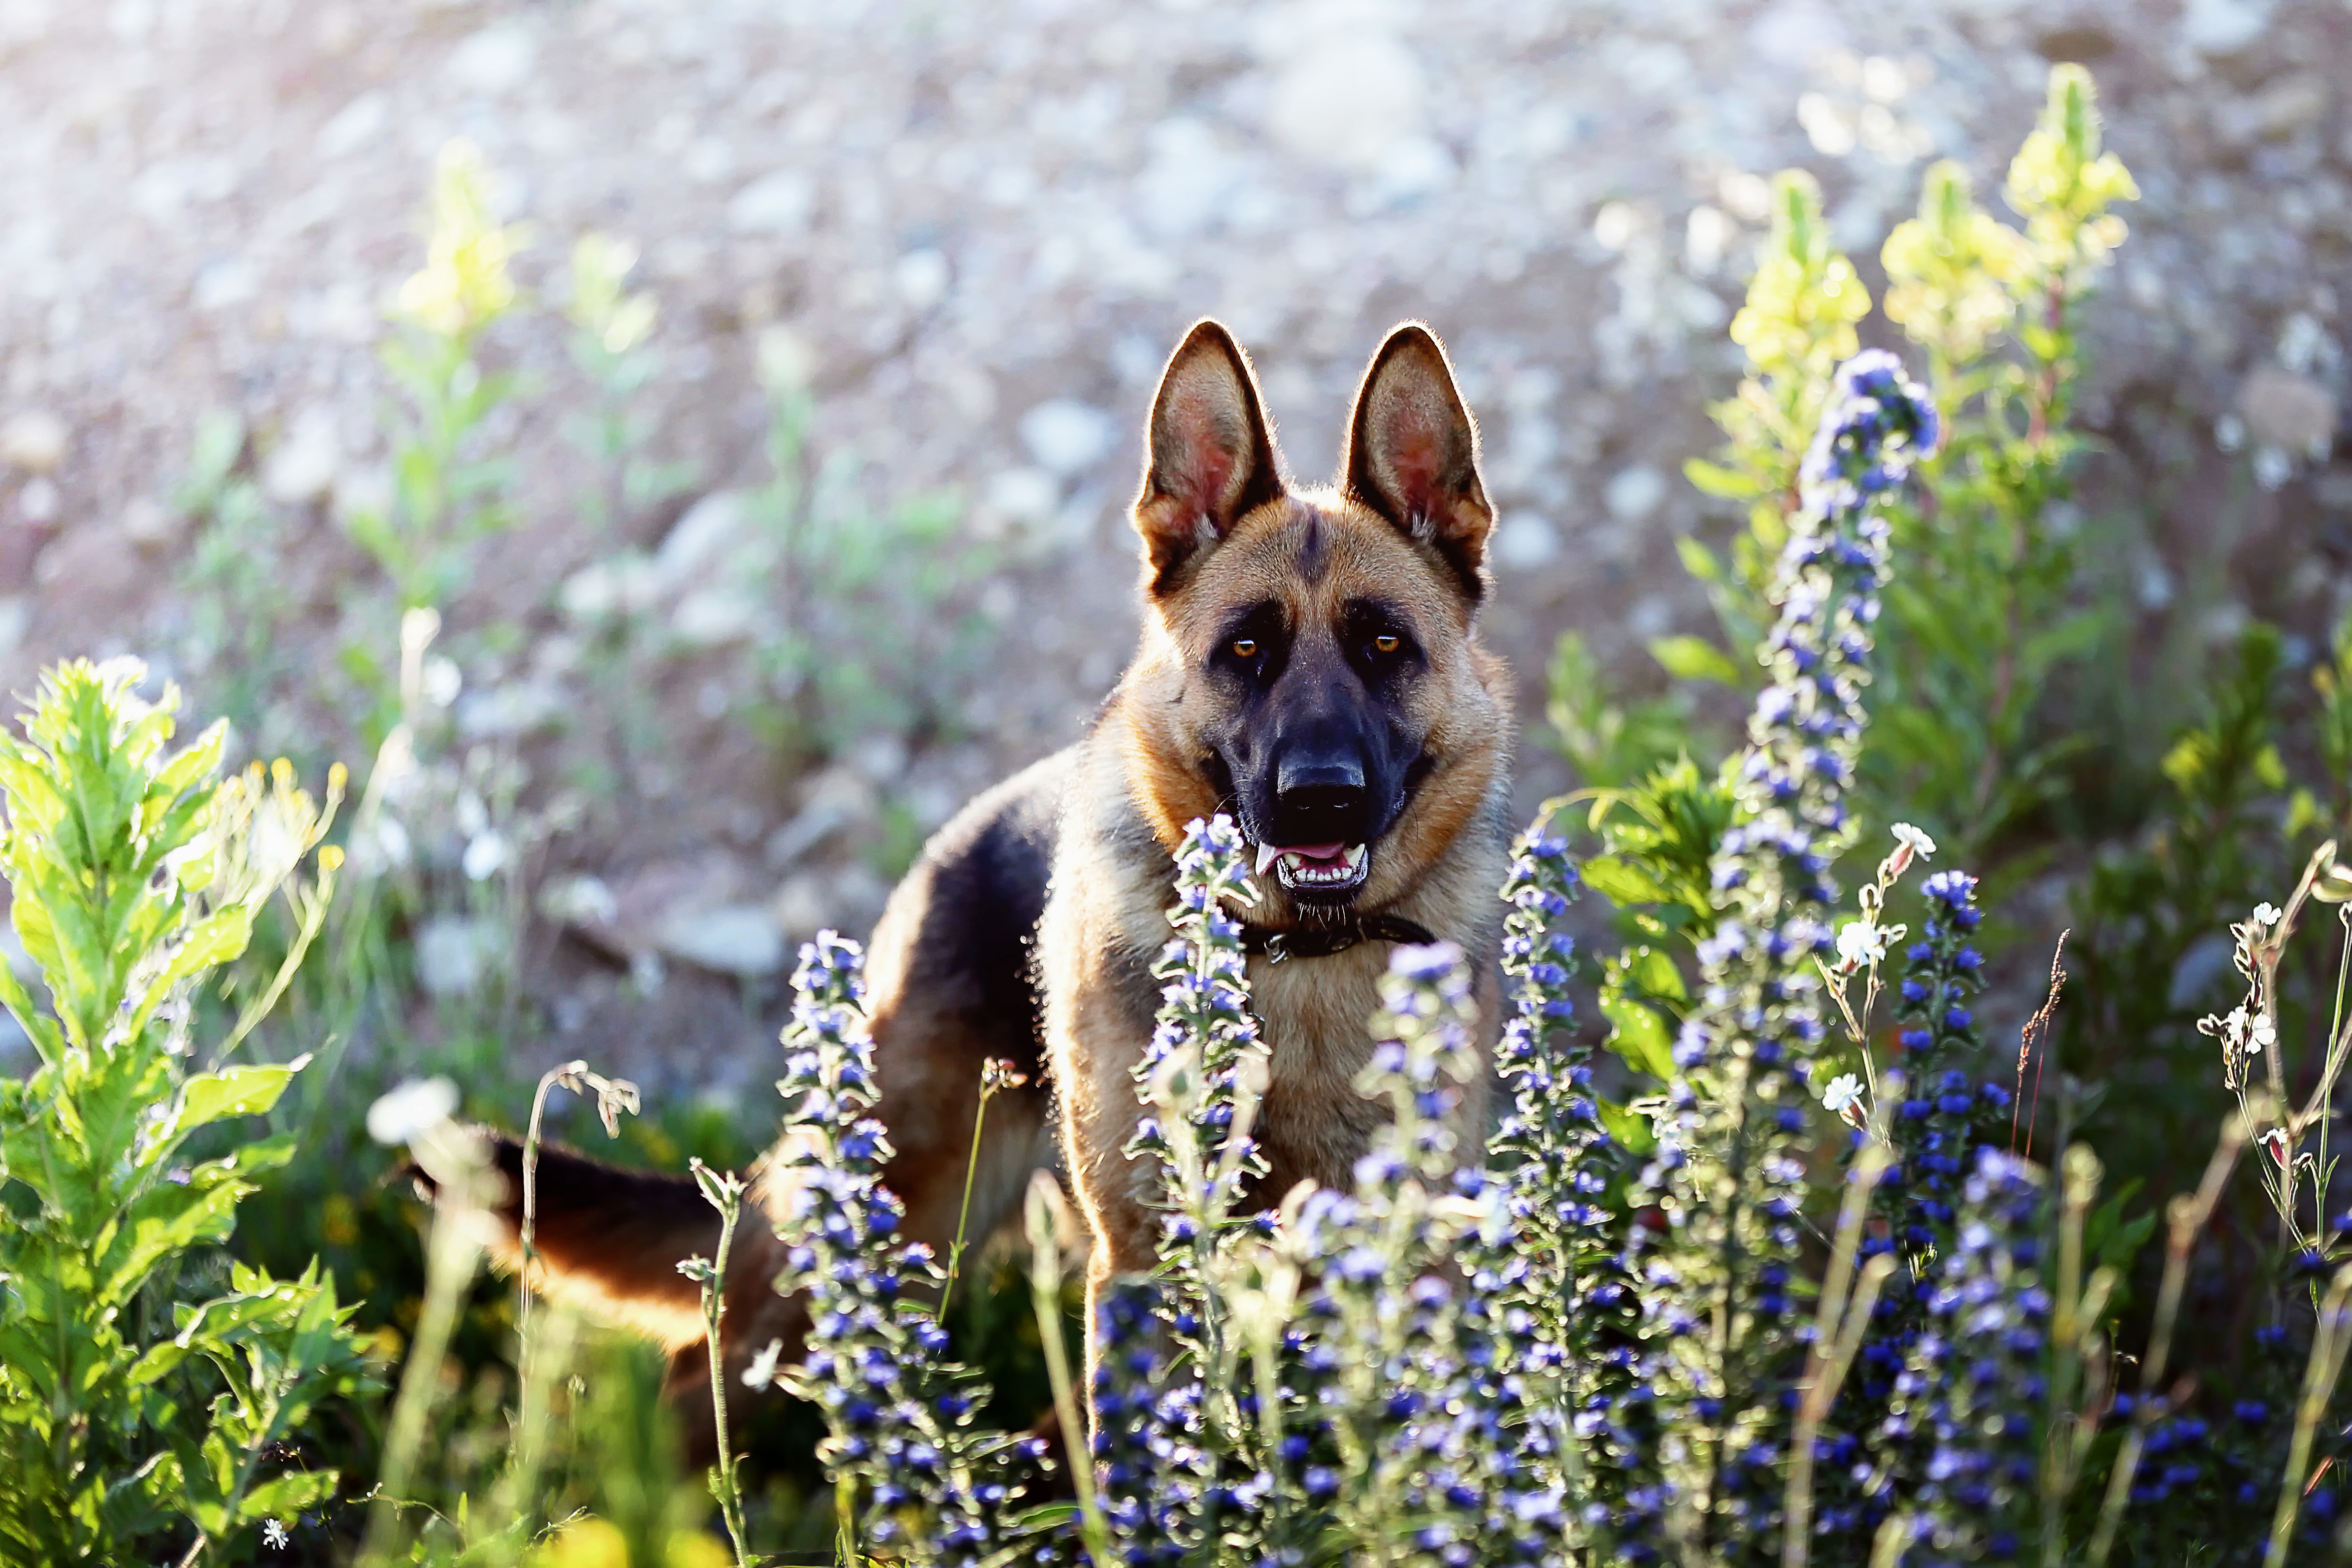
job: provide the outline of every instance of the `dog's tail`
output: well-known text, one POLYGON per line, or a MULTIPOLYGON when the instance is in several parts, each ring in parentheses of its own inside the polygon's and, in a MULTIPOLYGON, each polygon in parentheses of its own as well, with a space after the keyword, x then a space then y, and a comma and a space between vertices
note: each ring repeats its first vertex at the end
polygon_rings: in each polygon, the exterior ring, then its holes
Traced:
MULTIPOLYGON (((716 1255, 721 1219, 690 1179, 611 1166, 559 1146, 541 1145, 534 1175, 533 1285, 541 1294, 645 1333, 674 1351, 699 1343, 706 1336, 698 1286, 679 1273, 677 1265, 689 1257, 716 1255)), ((521 1269, 522 1143, 508 1134, 486 1133, 493 1166, 505 1178, 505 1193, 497 1208, 493 1254, 509 1271, 521 1269)))

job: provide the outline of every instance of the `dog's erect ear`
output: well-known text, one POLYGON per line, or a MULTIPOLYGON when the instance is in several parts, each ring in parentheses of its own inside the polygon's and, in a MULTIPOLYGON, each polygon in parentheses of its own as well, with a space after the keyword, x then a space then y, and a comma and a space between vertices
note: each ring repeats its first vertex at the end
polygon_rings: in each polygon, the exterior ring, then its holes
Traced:
POLYGON ((1162 374, 1148 428, 1144 479, 1132 515, 1146 547, 1155 594, 1171 590, 1192 558, 1221 540, 1244 514, 1283 494, 1272 438, 1252 371, 1241 348, 1221 323, 1205 319, 1193 327, 1175 350, 1162 374))
POLYGON ((1476 429, 1456 389, 1446 354, 1435 336, 1418 322, 1395 328, 1374 356, 1355 400, 1342 465, 1342 486, 1349 497, 1385 517, 1411 537, 1433 545, 1452 566, 1473 601, 1482 597, 1488 579, 1486 567, 1486 541, 1495 519, 1479 475, 1476 429))

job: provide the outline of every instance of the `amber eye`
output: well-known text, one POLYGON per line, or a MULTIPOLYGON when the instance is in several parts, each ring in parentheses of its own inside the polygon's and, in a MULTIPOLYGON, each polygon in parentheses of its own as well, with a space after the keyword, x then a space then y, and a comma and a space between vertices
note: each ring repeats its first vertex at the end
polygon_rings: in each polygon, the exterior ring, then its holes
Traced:
POLYGON ((1373 639, 1373 649, 1383 655, 1396 653, 1400 646, 1400 639, 1395 634, 1380 634, 1373 639))
POLYGON ((1237 658, 1247 659, 1254 658, 1258 651, 1258 642, 1253 638, 1243 638, 1234 641, 1230 650, 1237 658))

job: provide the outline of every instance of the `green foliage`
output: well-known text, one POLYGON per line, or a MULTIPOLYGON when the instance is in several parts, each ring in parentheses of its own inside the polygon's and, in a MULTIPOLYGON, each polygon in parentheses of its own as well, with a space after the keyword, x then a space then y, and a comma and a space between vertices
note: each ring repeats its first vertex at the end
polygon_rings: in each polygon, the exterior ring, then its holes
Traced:
MULTIPOLYGON (((49 995, 47 1010, 5 970, 0 993, 41 1059, 29 1081, 0 1081, 0 1191, 12 1222, 0 1231, 0 1546, 10 1562, 111 1562, 167 1548, 192 1563, 269 1519, 295 1515, 333 1493, 335 1471, 281 1465, 319 1401, 356 1388, 364 1375, 334 1283, 313 1265, 289 1281, 233 1262, 222 1289, 205 1287, 205 1260, 234 1232, 237 1202, 293 1152, 289 1140, 262 1140, 209 1158, 192 1146, 214 1123, 267 1113, 304 1062, 189 1070, 191 994, 210 972, 245 950, 257 915, 318 843, 329 819, 288 785, 260 800, 258 773, 213 787, 225 730, 217 724, 184 749, 170 751, 176 693, 152 706, 135 695, 145 670, 130 661, 46 671, 24 741, 0 735, 0 781, 7 821, 0 863, 14 893, 12 921, 49 995)), ((329 850, 317 862, 323 880, 338 858, 329 850)))
POLYGON ((961 507, 951 494, 924 494, 877 507, 863 493, 859 463, 847 452, 815 456, 808 436, 814 405, 794 366, 772 362, 766 369, 771 412, 768 447, 772 476, 753 497, 754 536, 728 568, 740 590, 768 610, 752 643, 751 661, 761 693, 745 715, 781 751, 832 755, 870 733, 911 737, 954 727, 952 694, 988 623, 973 611, 953 607, 954 591, 990 570, 995 552, 966 530, 961 507))
POLYGON ((511 525, 512 461, 492 453, 486 425, 517 391, 513 374, 484 368, 478 351, 484 334, 513 307, 518 294, 508 267, 522 239, 520 230, 498 225, 491 215, 488 170, 471 144, 454 141, 443 148, 436 169, 427 266, 403 284, 399 298, 399 329, 380 349, 381 362, 407 405, 397 416, 390 509, 356 509, 347 521, 351 533, 391 577, 404 608, 438 606, 467 583, 474 542, 511 525))
MULTIPOLYGON (((1940 162, 1926 172, 1917 215, 1895 227, 1883 248, 1886 317, 1927 352, 1929 388, 1945 429, 1941 450, 1924 466, 1919 499, 1894 512, 1894 545, 1906 566, 1889 591, 1880 628, 1879 731, 1864 760, 1860 810, 1874 822, 1900 814, 1927 827, 1973 864, 2010 851, 2064 790, 2086 745, 2063 709, 2066 672, 2119 645, 2123 617, 2091 596, 2082 566, 2082 518, 2070 501, 2070 476, 2083 443, 2068 423, 2083 360, 2074 319, 2125 228, 2109 208, 2137 194, 2119 160, 2103 150, 2089 76, 2067 65, 2053 70, 2047 107, 2011 167, 2004 195, 2024 227, 2013 228, 1978 208, 1960 166, 1940 162)), ((1677 542, 1686 569, 1706 586, 1725 638, 1720 648, 1689 636, 1661 640, 1651 651, 1674 680, 1754 690, 1762 677, 1738 652, 1752 646, 1771 620, 1769 588, 1801 461, 1825 398, 1831 369, 1853 351, 1871 302, 1851 263, 1832 243, 1812 180, 1790 171, 1775 184, 1772 225, 1730 336, 1747 352, 1748 374, 1712 413, 1729 442, 1716 459, 1685 465, 1698 489, 1745 508, 1727 559, 1696 538, 1677 542)), ((1590 784, 1617 785, 1696 743, 1687 701, 1612 702, 1580 644, 1554 660, 1555 742, 1590 784)))
MULTIPOLYGON (((1786 513, 1796 505, 1798 468, 1825 402, 1832 373, 1859 345, 1855 324, 1868 315, 1871 300, 1848 258, 1834 248, 1823 216, 1819 186, 1810 174, 1793 170, 1780 173, 1773 187, 1771 228, 1761 250, 1745 304, 1733 319, 1729 335, 1747 353, 1749 371, 1731 397, 1709 410, 1731 441, 1718 462, 1691 459, 1685 471, 1693 485, 1712 497, 1746 503, 1746 530, 1733 538, 1728 569, 1695 539, 1680 546, 1686 567, 1708 586, 1730 648, 1751 649, 1771 622, 1767 601, 1779 555, 1787 538, 1786 513)), ((1746 685, 1761 685, 1761 674, 1749 674, 1746 685)))
POLYGON ((566 316, 573 329, 569 342, 572 361, 594 391, 592 410, 569 421, 566 431, 576 450, 593 465, 598 484, 583 489, 581 502, 593 532, 607 542, 630 508, 687 487, 692 475, 684 464, 656 462, 646 453, 651 434, 635 403, 661 371, 661 361, 648 345, 659 311, 651 293, 629 291, 626 283, 638 257, 635 246, 595 231, 582 235, 572 250, 566 316))
POLYGON ((1728 767, 1710 777, 1683 755, 1626 787, 1585 791, 1591 804, 1586 824, 1599 849, 1580 868, 1584 883, 1615 905, 1622 947, 1600 960, 1599 1008, 1612 1028, 1606 1045, 1631 1069, 1662 1082, 1671 1077, 1671 1042, 1690 1008, 1691 993, 1676 958, 1713 932, 1718 917, 1711 862, 1737 810, 1728 767))
POLYGON ((2279 833, 2290 779, 2276 739, 2282 649, 2276 631, 2258 623, 2248 630, 2208 691, 2208 715, 2176 738, 2160 764, 2166 793, 2142 841, 2100 853, 2075 897, 2081 936, 2072 948, 2079 984, 2063 1017, 2063 1055, 2072 1071, 2105 1085, 2097 1124, 2103 1139, 2135 1169, 2210 1121, 2210 1097, 2197 1086, 2218 1083, 2192 1023, 2221 997, 2231 967, 2221 925, 2291 877, 2292 844, 2279 833))
POLYGON ((1547 742, 1570 761, 1581 780, 1603 788, 1623 787, 1685 749, 1690 741, 1690 704, 1679 694, 1625 702, 1612 701, 1600 664, 1580 632, 1563 632, 1555 645, 1548 674, 1547 742))
POLYGON ((2119 160, 2101 151, 2089 78, 2078 67, 2055 68, 2042 119, 2012 163, 2004 193, 2026 226, 2021 235, 1975 208, 1963 171, 1944 162, 1928 171, 1918 215, 1891 235, 1882 256, 1890 279, 1888 314, 1928 353, 1932 389, 1948 427, 1945 447, 1927 470, 1925 503, 1896 519, 1895 543, 1912 567, 1888 596, 1889 690, 1880 705, 1889 727, 1874 750, 1870 779, 1881 799, 1898 800, 1973 862, 2010 837, 2067 785, 2062 768, 2083 742, 2057 723, 2050 695, 2064 670, 2117 640, 2118 617, 2083 600, 2078 517, 2069 501, 2071 465, 2083 442, 2069 428, 2073 390, 2083 366, 2075 314, 2125 229, 2107 206, 2137 195, 2119 160))

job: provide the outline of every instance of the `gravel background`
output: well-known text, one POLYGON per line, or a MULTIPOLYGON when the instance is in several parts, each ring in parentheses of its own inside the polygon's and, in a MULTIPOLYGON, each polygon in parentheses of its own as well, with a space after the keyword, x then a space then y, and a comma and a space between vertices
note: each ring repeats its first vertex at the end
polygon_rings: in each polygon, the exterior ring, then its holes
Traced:
MULTIPOLYGON (((306 607, 277 653, 290 668, 329 657, 368 565, 338 519, 383 489, 376 340, 385 299, 420 258, 420 211, 436 150, 470 137, 536 240, 519 271, 544 298, 583 230, 635 240, 661 307, 656 451, 691 467, 695 494, 753 483, 763 474, 760 345, 809 368, 822 446, 858 456, 877 496, 952 486, 1000 563, 957 596, 994 627, 971 671, 962 739, 872 737, 814 777, 781 777, 728 723, 677 718, 669 767, 548 849, 546 867, 596 876, 605 950, 638 961, 635 985, 569 943, 533 948, 552 1006, 532 1058, 588 1029, 697 1082, 739 1079, 736 1048, 772 1038, 764 999, 706 972, 764 973, 777 936, 869 919, 887 886, 873 867, 879 797, 935 822, 975 787, 1071 737, 1122 664, 1133 632, 1129 499, 1146 399, 1166 348, 1196 315, 1222 316, 1254 350, 1294 472, 1328 473, 1348 394, 1386 327, 1419 316, 1446 337, 1483 424, 1504 585, 1490 624, 1539 713, 1543 653, 1568 625, 1639 682, 1647 638, 1709 625, 1672 541, 1731 524, 1679 478, 1738 363, 1725 337, 1775 168, 1812 169, 1865 276, 1932 157, 1962 159, 1990 193, 2034 116, 2052 59, 2083 59, 2099 77, 2109 138, 2142 186, 2121 262, 2094 309, 2086 423, 2107 442, 2083 497, 2151 620, 2196 637, 2225 634, 2253 611, 2312 634, 2343 606, 2352 559, 2352 465, 2327 460, 2347 390, 2342 289, 2352 271, 2352 4, 2227 0, 1528 4, 1125 5, 680 0, 529 5, 0 0, 0 675, 24 691, 37 663, 74 652, 140 651, 205 692, 184 647, 190 531, 168 500, 200 417, 227 408, 253 424, 258 471, 291 529, 286 559, 252 561, 306 607), (684 977, 649 999, 646 983, 664 956, 684 977)), ((571 667, 558 590, 599 548, 576 518, 560 320, 520 315, 491 346, 541 388, 498 434, 521 461, 523 517, 449 612, 454 633, 507 622, 526 635, 468 664, 467 690, 527 732, 571 667)), ((684 498, 630 518, 631 538, 657 545, 684 498)), ((306 717, 289 707, 259 744, 304 748, 306 717)), ((531 751, 542 780, 562 775, 562 740, 531 751)), ((1555 778, 1529 746, 1528 798, 1555 778)))

